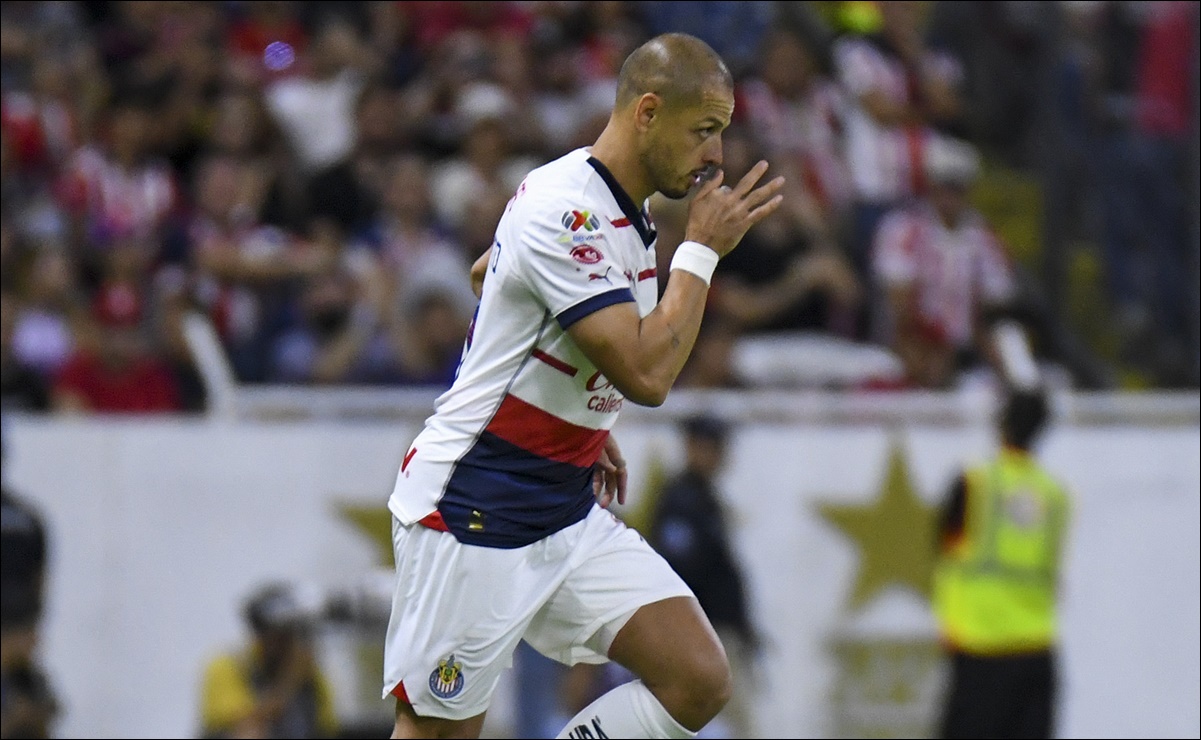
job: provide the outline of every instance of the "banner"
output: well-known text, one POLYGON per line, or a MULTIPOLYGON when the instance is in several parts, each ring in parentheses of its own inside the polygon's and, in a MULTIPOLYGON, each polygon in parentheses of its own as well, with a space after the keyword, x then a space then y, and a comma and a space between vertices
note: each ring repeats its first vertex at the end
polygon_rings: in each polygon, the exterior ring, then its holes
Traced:
MULTIPOLYGON (((264 581, 285 578, 332 590, 390 574, 385 501, 417 423, 373 421, 224 422, 180 419, 59 421, 15 416, 5 418, 5 484, 38 506, 50 527, 49 597, 41 650, 64 705, 57 734, 68 737, 196 737, 200 682, 206 660, 247 638, 240 612, 244 598, 264 581)), ((925 591, 936 507, 959 468, 993 453, 995 441, 986 425, 845 423, 821 425, 780 421, 742 424, 736 428, 719 486, 731 513, 736 547, 747 572, 753 610, 768 639, 754 696, 763 737, 923 736, 932 730, 945 677, 925 591)), ((1196 737, 1199 732, 1201 562, 1199 429, 1186 426, 1059 426, 1050 432, 1039 455, 1075 496, 1062 610, 1060 734, 1081 737, 1196 737)), ((631 502, 623 514, 636 523, 646 512, 639 504, 683 459, 677 429, 642 413, 615 428, 632 470, 631 502)), ((361 665, 379 658, 371 636, 333 636, 324 649, 343 716, 388 717, 392 710, 361 665)), ((489 717, 489 729, 502 735, 511 716, 512 686, 504 686, 489 717)))

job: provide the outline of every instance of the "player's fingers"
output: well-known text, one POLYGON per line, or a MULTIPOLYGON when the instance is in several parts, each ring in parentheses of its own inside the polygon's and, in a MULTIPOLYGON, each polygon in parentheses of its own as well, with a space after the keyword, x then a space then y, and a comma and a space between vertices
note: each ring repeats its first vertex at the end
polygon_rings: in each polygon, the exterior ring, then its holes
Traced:
POLYGON ((602 508, 607 508, 612 501, 613 495, 603 489, 594 496, 598 504, 602 508))
POLYGON ((617 500, 620 505, 625 505, 628 486, 628 473, 624 466, 618 469, 617 478, 617 500))
POLYGON ((724 179, 724 171, 718 168, 715 175, 706 181, 702 183, 696 194, 696 199, 701 199, 707 196, 711 193, 719 188, 724 179))
POLYGON ((752 210, 767 201, 781 190, 785 182, 784 176, 778 176, 768 183, 750 192, 743 200, 748 211, 752 210))
POLYGON ((595 465, 607 472, 612 470, 615 466, 608 448, 602 448, 595 465))
POLYGON ((734 189, 734 194, 740 198, 745 197, 766 172, 768 168, 768 164, 765 160, 761 160, 745 174, 734 189))

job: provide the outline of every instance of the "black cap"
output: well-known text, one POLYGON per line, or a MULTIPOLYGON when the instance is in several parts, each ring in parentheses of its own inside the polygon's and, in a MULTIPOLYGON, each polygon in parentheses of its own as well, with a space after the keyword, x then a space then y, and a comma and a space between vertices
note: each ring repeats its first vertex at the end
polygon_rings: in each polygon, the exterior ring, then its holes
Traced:
POLYGON ((1043 431, 1047 423, 1050 411, 1045 393, 1039 390, 1030 391, 1014 390, 1009 393, 1001 411, 1000 426, 1004 441, 1021 449, 1029 450, 1043 431))
POLYGON ((681 427, 687 436, 701 438, 720 443, 725 442, 729 434, 730 426, 726 421, 711 415, 699 414, 685 418, 681 422, 681 427))
POLYGON ((272 583, 261 588, 246 602, 244 614, 251 627, 257 632, 272 630, 296 630, 307 626, 307 616, 292 586, 285 583, 272 583))

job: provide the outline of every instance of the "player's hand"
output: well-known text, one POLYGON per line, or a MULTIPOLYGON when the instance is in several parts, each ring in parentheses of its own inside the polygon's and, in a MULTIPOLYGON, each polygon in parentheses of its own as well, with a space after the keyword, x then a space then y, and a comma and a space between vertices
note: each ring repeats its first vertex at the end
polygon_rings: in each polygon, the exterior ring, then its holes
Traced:
POLYGON ((607 437, 605 445, 594 469, 593 480, 593 488, 595 497, 602 508, 607 508, 615 498, 619 504, 625 505, 628 477, 625 461, 612 434, 607 437))
POLYGON ((470 270, 470 281, 472 290, 477 298, 482 298, 482 290, 488 267, 492 254, 493 247, 490 246, 473 264, 470 270))
POLYGON ((779 192, 785 181, 783 177, 777 177, 765 185, 755 188, 756 184, 768 170, 768 163, 761 159, 733 189, 723 185, 724 174, 720 169, 715 177, 703 184, 690 204, 685 238, 712 248, 721 258, 733 249, 752 226, 775 211, 784 199, 779 192))

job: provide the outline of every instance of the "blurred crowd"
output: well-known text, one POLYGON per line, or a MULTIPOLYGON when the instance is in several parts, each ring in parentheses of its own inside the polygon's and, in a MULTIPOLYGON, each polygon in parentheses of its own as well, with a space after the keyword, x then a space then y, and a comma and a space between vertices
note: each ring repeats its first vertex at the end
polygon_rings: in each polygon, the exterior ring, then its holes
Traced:
MULTIPOLYGON (((594 140, 609 117, 621 63, 629 52, 658 32, 685 31, 707 40, 728 62, 737 82, 735 122, 723 138, 728 180, 764 156, 788 179, 787 205, 753 231, 717 271, 702 338, 681 383, 695 386, 746 387, 733 351, 746 336, 813 333, 891 350, 900 372, 855 381, 864 386, 945 388, 989 357, 978 338, 983 320, 999 312, 1023 317, 1036 337, 1053 337, 1047 299, 971 201, 972 186, 990 167, 1039 172, 1047 158, 1073 156, 1068 223, 1097 242, 1103 256, 1106 306, 1130 351, 1156 359, 1155 384, 1195 384, 1195 275, 1187 164, 1195 161, 1196 3, 703 2, 6 2, 1 3, 3 408, 144 412, 204 409, 204 390, 182 326, 191 310, 211 320, 240 382, 448 386, 475 303, 467 268, 487 247, 504 206, 528 170, 594 140)), ((668 201, 652 203, 664 262, 682 237, 685 208, 668 201)), ((1035 341, 1044 355, 1068 365, 1053 341, 1035 341)))

